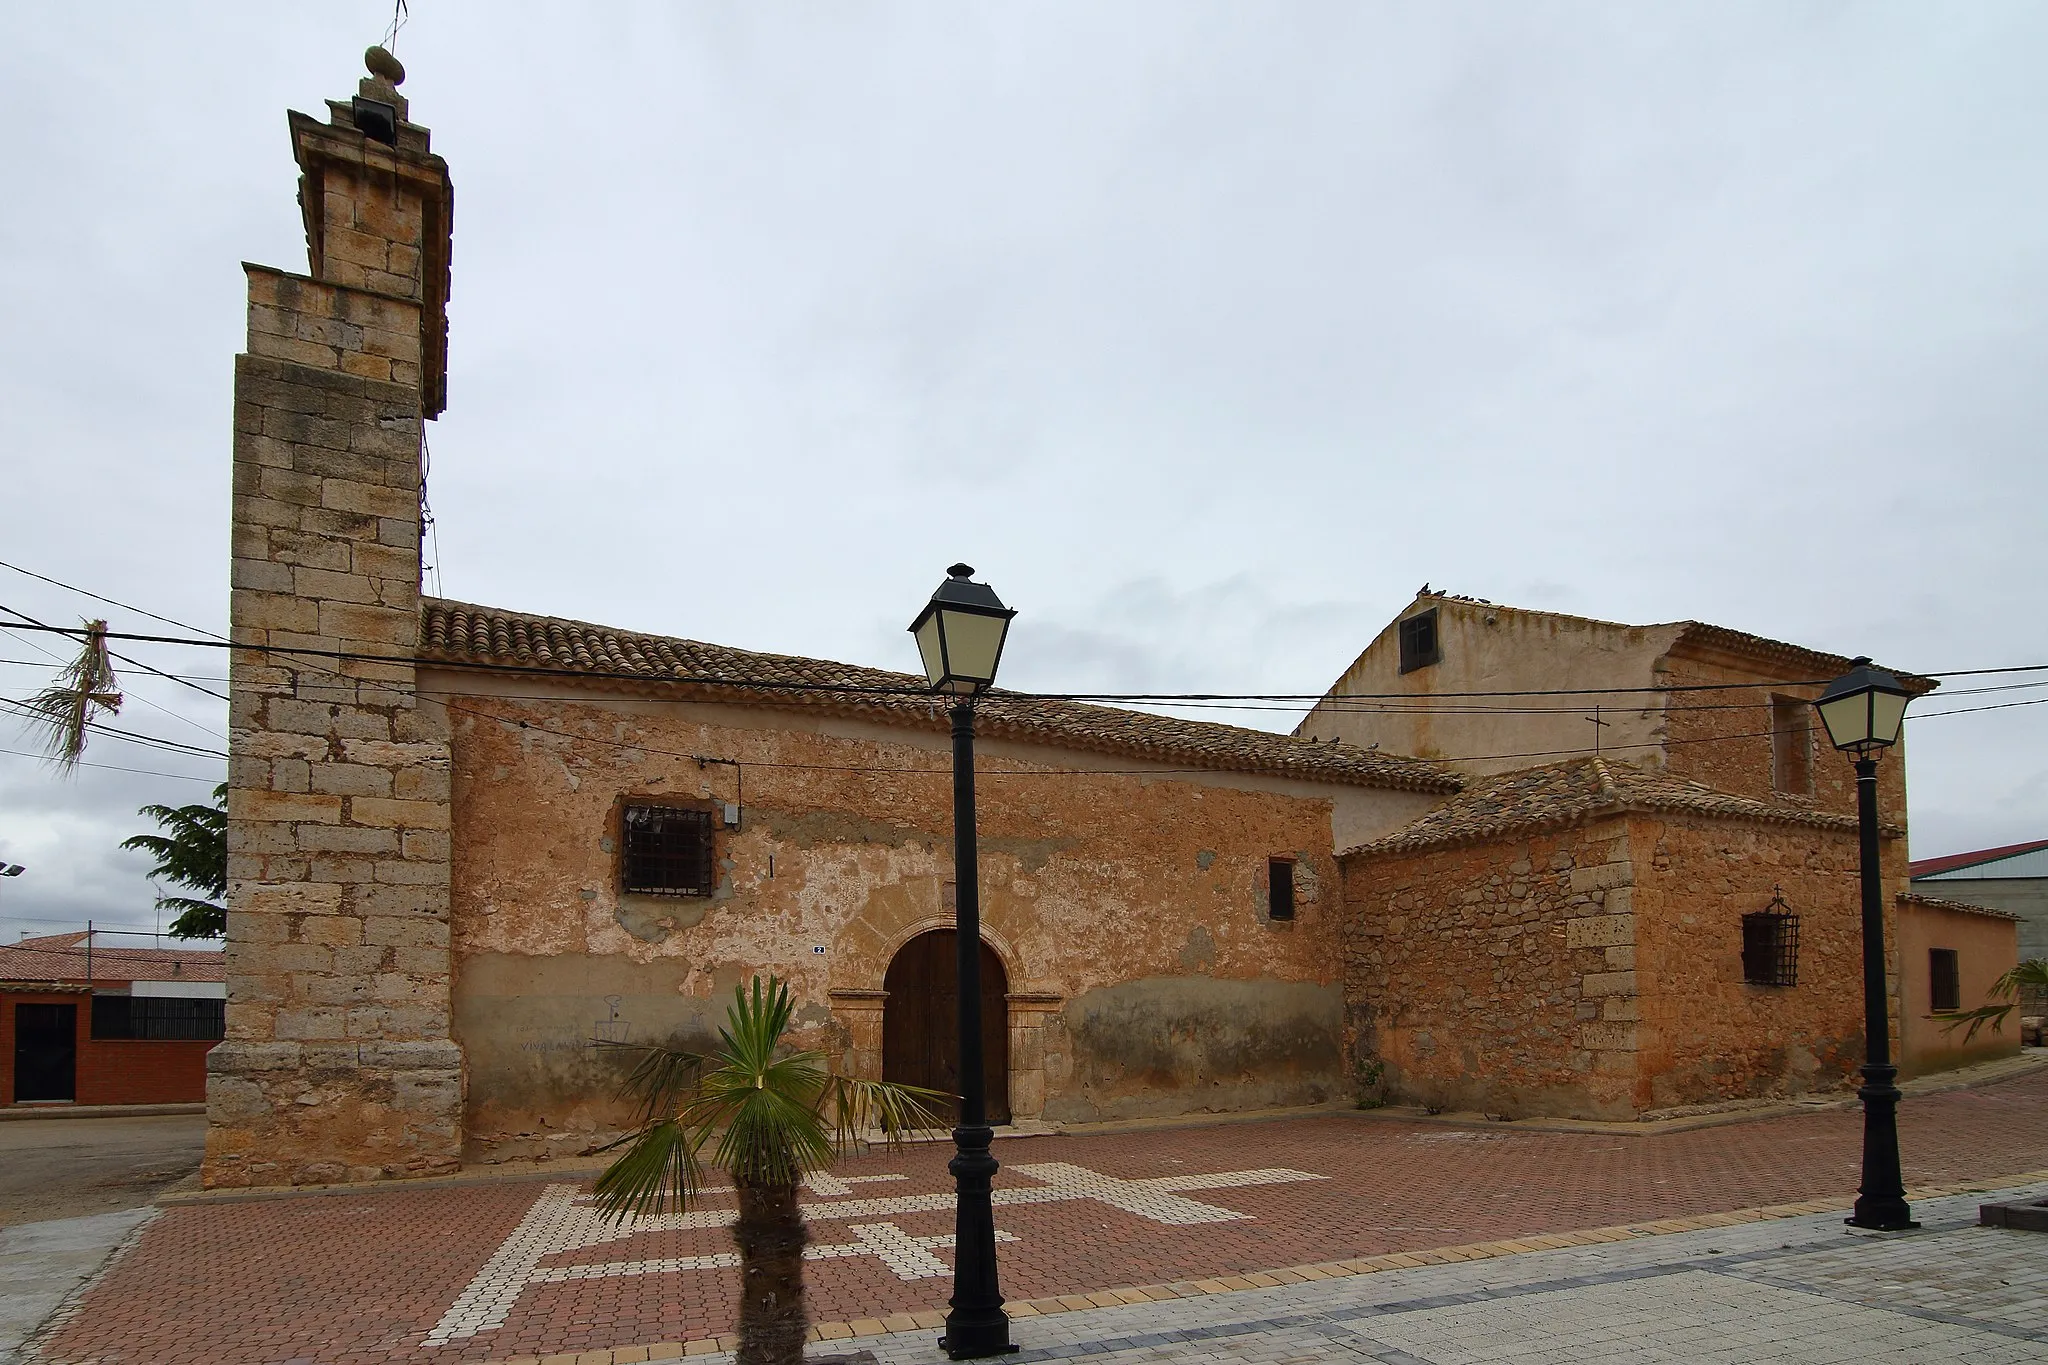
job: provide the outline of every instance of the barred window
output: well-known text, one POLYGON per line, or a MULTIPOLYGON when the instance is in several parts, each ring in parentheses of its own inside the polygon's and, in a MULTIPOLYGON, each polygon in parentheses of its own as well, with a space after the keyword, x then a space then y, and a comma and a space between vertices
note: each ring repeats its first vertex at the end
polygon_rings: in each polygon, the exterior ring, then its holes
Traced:
POLYGON ((1427 611, 1405 619, 1399 623, 1399 672, 1403 674, 1433 665, 1442 659, 1437 628, 1438 614, 1436 608, 1427 611))
POLYGON ((1929 950, 1930 966, 1931 1008, 1935 1011, 1958 1011, 1961 1006, 1958 950, 1935 948, 1929 950))
POLYGON ((92 997, 91 1036, 97 1040, 219 1040, 225 1036, 224 999, 168 997, 142 997, 97 993, 92 997))
POLYGON ((632 804, 624 808, 620 890, 628 893, 673 896, 709 896, 714 889, 712 816, 708 810, 632 804))
POLYGON ((1797 985, 1797 963, 1799 939, 1799 921, 1796 915, 1777 909, 1745 915, 1742 920, 1742 955, 1745 981, 1750 984, 1781 986, 1797 985))

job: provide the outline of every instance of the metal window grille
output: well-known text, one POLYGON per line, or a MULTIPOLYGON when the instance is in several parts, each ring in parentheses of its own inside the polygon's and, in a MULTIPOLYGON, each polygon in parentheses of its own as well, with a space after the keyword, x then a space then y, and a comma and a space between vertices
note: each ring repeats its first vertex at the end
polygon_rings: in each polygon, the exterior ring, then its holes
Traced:
POLYGON ((1959 957, 1957 950, 1936 948, 1929 950, 1930 968, 1931 1008, 1936 1011, 1955 1011, 1961 1008, 1959 957))
POLYGON ((624 810, 621 889, 627 893, 672 896, 709 896, 714 888, 712 815, 706 810, 637 805, 629 805, 624 810))
POLYGON ((1742 953, 1745 981, 1750 984, 1781 986, 1796 986, 1799 937, 1799 920, 1797 915, 1782 910, 1768 910, 1743 916, 1742 922, 1743 938, 1742 953))
POLYGON ((1400 672, 1404 674, 1440 662, 1441 656, 1437 627, 1437 609, 1433 609, 1405 619, 1399 624, 1400 672))
POLYGON ((97 1040, 220 1040, 225 1035, 224 1000, 169 997, 140 997, 104 994, 92 997, 91 1036, 97 1040))
POLYGON ((1294 879, 1294 862, 1286 859, 1271 859, 1269 863, 1269 917, 1274 920, 1293 920, 1295 912, 1294 879))

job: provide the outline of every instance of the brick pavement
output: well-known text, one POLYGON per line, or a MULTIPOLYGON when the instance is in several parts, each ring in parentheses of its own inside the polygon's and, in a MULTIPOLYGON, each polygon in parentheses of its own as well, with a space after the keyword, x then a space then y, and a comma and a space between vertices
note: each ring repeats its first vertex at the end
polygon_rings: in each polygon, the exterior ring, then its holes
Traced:
MULTIPOLYGON (((1277 1267, 1848 1195, 1856 1184, 1860 1114, 1841 1109, 1651 1136, 1461 1128, 1337 1115, 1000 1143, 998 1228, 1018 1240, 1001 1248, 1005 1293, 1017 1300, 1229 1275, 1277 1267)), ((692 1217, 651 1228, 598 1228, 567 1182, 512 1180, 169 1207, 42 1345, 45 1361, 323 1365, 487 1360, 702 1338, 729 1330, 734 1312, 725 1196, 711 1196, 692 1217)), ((813 1319, 875 1319, 944 1305, 950 1224, 944 1148, 848 1159, 807 1196, 815 1250, 829 1253, 808 1267, 813 1319)), ((1909 1184, 1952 1183, 2048 1167, 2048 1075, 2037 1073, 1994 1085, 1912 1100, 1900 1113, 1909 1184)))
MULTIPOLYGON (((2016 1365, 2048 1359, 2048 1263, 2043 1234, 1973 1226, 1979 1193, 1923 1200, 1918 1233, 1870 1234, 1845 1229, 1837 1212, 1405 1269, 1158 1303, 1097 1308, 1021 1325, 1015 1365, 1060 1361, 1121 1365, 1171 1361, 1186 1365, 1358 1365, 1567 1365, 1679 1361, 1700 1365, 1865 1365, 2016 1365)), ((859 1344, 878 1365, 920 1365, 938 1359, 929 1330, 875 1335, 859 1344)), ((1989 1197, 2048 1193, 2039 1183, 1989 1197)), ((730 1357, 710 1353, 706 1365, 723 1365, 730 1357)))

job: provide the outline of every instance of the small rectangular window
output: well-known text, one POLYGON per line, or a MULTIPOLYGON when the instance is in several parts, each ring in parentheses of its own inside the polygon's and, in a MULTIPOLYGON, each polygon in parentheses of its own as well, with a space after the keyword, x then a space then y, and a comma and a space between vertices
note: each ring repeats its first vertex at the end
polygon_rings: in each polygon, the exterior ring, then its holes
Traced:
POLYGON ((1812 709, 1810 703, 1798 697, 1772 696, 1770 705, 1773 767, 1773 787, 1780 792, 1796 795, 1810 795, 1813 789, 1812 768, 1812 709))
POLYGON ((1742 956, 1745 981, 1750 984, 1778 986, 1797 985, 1798 918, 1795 914, 1766 912, 1745 915, 1742 920, 1742 956))
POLYGON ((624 808, 620 890, 626 893, 671 896, 709 896, 714 889, 712 816, 709 810, 632 804, 624 808))
POLYGON ((1951 949, 1933 948, 1929 952, 1931 1007, 1936 1012, 1956 1011, 1961 1008, 1961 999, 1958 951, 1951 949))
POLYGON ((1293 920, 1295 913, 1294 878, 1294 862, 1287 859, 1271 859, 1269 863, 1269 917, 1274 920, 1293 920))
POLYGON ((1437 629, 1437 609, 1433 608, 1425 612, 1404 619, 1399 624, 1400 673, 1404 674, 1440 662, 1441 654, 1437 629))

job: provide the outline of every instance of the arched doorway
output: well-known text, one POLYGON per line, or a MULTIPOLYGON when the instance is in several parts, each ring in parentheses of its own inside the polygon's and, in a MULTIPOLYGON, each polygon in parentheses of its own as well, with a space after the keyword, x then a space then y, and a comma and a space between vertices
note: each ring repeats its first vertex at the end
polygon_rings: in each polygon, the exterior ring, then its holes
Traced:
MULTIPOLYGON (((956 931, 942 928, 914 937, 899 950, 886 973, 883 1030, 883 1080, 929 1087, 955 1096, 959 1093, 956 931)), ((1010 1122, 1006 972, 998 955, 985 942, 980 945, 982 1043, 989 1122, 1010 1122)), ((950 1121, 958 1118, 957 1100, 944 1110, 950 1121)))

